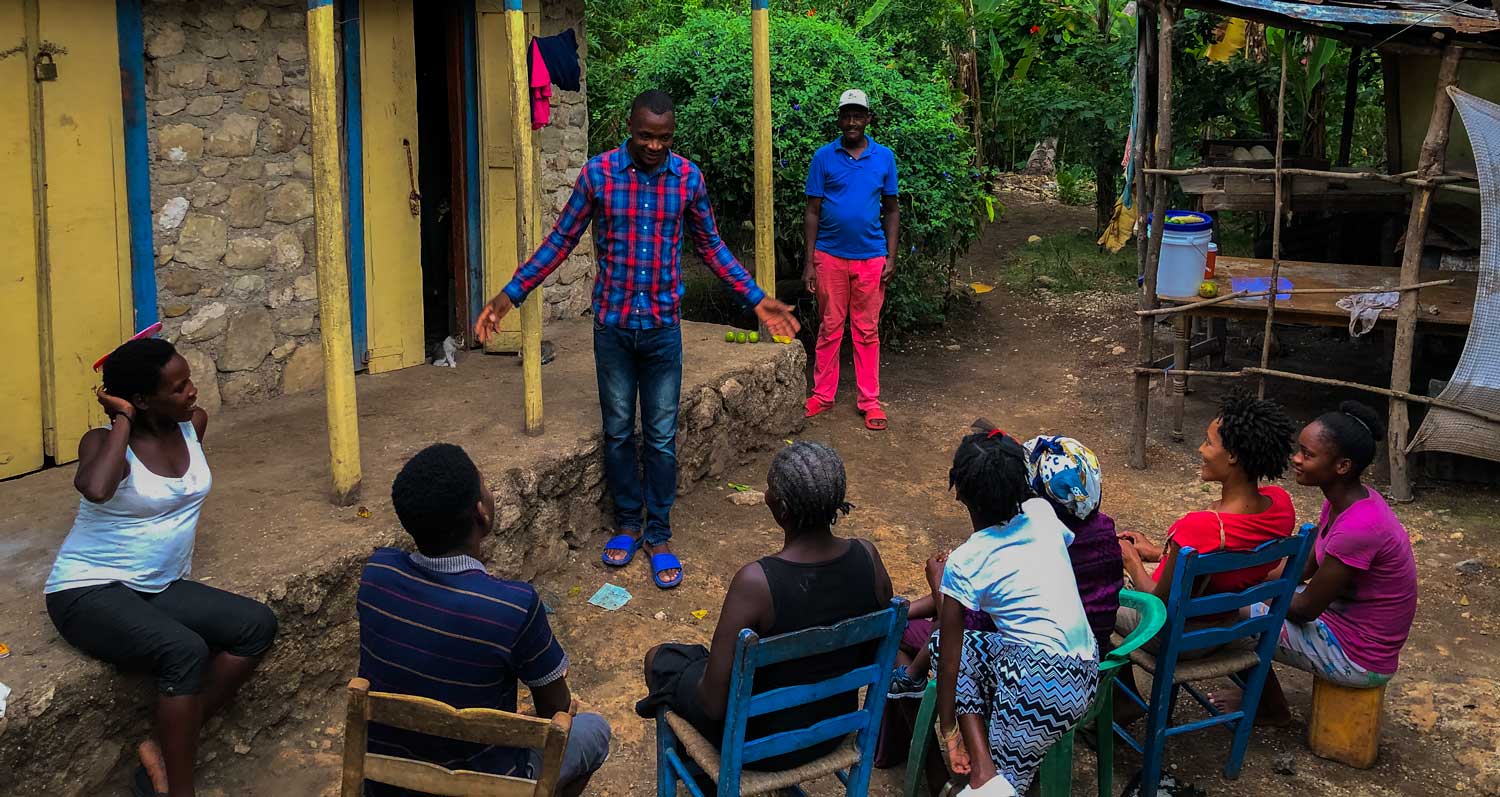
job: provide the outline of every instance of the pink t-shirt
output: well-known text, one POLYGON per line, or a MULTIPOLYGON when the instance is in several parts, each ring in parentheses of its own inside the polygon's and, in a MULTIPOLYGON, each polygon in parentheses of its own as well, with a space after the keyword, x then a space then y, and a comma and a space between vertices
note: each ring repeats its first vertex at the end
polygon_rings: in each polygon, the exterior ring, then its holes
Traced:
MULTIPOLYGON (((1417 573, 1410 537, 1381 495, 1370 490, 1367 497, 1356 502, 1336 518, 1316 539, 1314 554, 1320 567, 1329 554, 1356 571, 1349 593, 1336 600, 1320 615, 1352 662, 1376 674, 1395 674, 1400 651, 1409 635, 1417 604, 1417 573)), ((1325 501, 1318 526, 1324 528, 1331 508, 1325 501)))

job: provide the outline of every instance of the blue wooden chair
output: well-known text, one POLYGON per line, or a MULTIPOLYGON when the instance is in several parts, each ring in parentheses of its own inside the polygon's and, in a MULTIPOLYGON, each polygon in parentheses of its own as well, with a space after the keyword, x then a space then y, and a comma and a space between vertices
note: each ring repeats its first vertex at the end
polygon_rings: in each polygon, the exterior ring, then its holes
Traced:
POLYGON ((907 613, 907 600, 897 597, 889 608, 828 627, 817 627, 763 639, 747 628, 740 632, 735 649, 723 738, 716 745, 678 716, 663 708, 657 715, 658 797, 674 797, 680 780, 694 797, 704 797, 694 780, 695 769, 705 772, 716 784, 718 797, 749 796, 788 788, 800 795, 798 784, 836 773, 849 797, 863 797, 867 794, 876 740, 899 641, 907 613), (871 641, 880 641, 874 660, 841 675, 818 682, 751 694, 756 668, 838 650, 871 641), (862 689, 867 689, 861 708, 820 722, 810 727, 745 741, 748 718, 862 689), (824 757, 794 769, 782 771, 745 770, 744 765, 854 734, 849 742, 824 757))
POLYGON ((1235 734, 1223 775, 1232 779, 1238 777, 1263 687, 1271 666, 1280 631, 1313 544, 1313 525, 1307 524, 1293 537, 1267 542, 1249 552, 1221 552, 1201 554, 1189 546, 1181 549, 1168 600, 1165 639, 1155 655, 1142 648, 1130 653, 1131 662, 1154 674, 1149 705, 1133 692, 1121 686, 1121 694, 1147 710, 1145 736, 1138 741, 1120 724, 1113 724, 1117 734, 1143 757, 1138 797, 1156 797, 1167 739, 1175 736, 1222 725, 1230 726, 1235 734), (1193 587, 1202 577, 1283 561, 1287 560, 1282 576, 1239 592, 1193 597, 1193 587), (1206 679, 1229 677, 1244 691, 1240 710, 1221 713, 1192 683, 1206 679), (1228 626, 1186 630, 1186 622, 1191 618, 1235 612, 1258 603, 1267 603, 1270 609, 1264 616, 1244 618, 1228 626), (1205 719, 1172 726, 1173 709, 1183 688, 1211 715, 1205 719), (1181 659, 1184 652, 1224 647, 1200 658, 1181 659), (1247 671, 1251 674, 1243 679, 1237 674, 1247 671))

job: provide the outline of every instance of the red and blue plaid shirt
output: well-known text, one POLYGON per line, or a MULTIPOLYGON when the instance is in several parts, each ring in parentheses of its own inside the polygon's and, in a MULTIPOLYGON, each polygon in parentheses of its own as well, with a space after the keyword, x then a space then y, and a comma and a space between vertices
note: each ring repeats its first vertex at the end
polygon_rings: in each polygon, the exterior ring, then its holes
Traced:
POLYGON ((662 168, 651 175, 637 169, 624 146, 591 158, 580 173, 572 195, 551 232, 503 290, 517 305, 558 267, 578 244, 586 227, 592 222, 598 267, 593 293, 593 311, 599 324, 644 330, 679 323, 682 291, 679 254, 684 222, 702 259, 717 276, 731 286, 748 305, 757 305, 765 295, 719 237, 702 172, 691 161, 671 152, 662 168))

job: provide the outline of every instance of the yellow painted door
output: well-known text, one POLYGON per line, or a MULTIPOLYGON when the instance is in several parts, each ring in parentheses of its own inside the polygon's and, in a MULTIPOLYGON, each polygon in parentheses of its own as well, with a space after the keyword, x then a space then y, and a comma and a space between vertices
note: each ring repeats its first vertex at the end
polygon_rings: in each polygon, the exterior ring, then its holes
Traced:
MULTIPOLYGON (((513 276, 519 265, 532 253, 519 251, 518 235, 519 213, 516 196, 515 150, 513 141, 512 84, 508 31, 503 0, 481 0, 478 4, 477 48, 481 118, 479 124, 484 165, 481 216, 483 220, 484 284, 486 299, 496 294, 513 276)), ((519 313, 511 313, 502 321, 501 332, 487 348, 491 351, 519 352, 521 345, 519 313)), ((540 29, 539 2, 527 0, 523 4, 529 37, 537 35, 540 29)), ((541 287, 527 301, 541 301, 541 287)))
MULTIPOLYGON (((33 178, 33 145, 31 109, 32 67, 26 51, 0 56, 0 187, 0 240, 5 242, 3 277, 0 281, 0 340, 5 340, 5 374, 0 391, 6 410, 0 413, 0 477, 8 477, 40 468, 43 463, 43 399, 39 332, 40 328, 36 222, 36 184, 33 178)), ((0 0, 0 43, 12 44, 26 39, 26 18, 20 0, 0 0)))
POLYGON ((22 50, 0 60, 0 186, 0 226, 13 276, 0 291, 0 328, 10 333, 15 362, 7 371, 6 391, 22 410, 0 424, 0 475, 12 475, 38 468, 37 448, 60 464, 75 459, 81 434, 105 419, 92 394, 98 379, 90 365, 132 333, 128 216, 124 178, 123 113, 114 0, 0 0, 0 41, 21 43, 22 50), (40 47, 47 48, 57 66, 57 80, 34 81, 33 68, 40 47))
POLYGON ((54 446, 48 445, 59 463, 74 460, 82 433, 106 420, 92 393, 98 379, 91 364, 133 333, 128 214, 124 172, 123 103, 114 0, 41 0, 39 20, 40 41, 57 44, 58 80, 40 82, 45 176, 45 268, 47 289, 42 305, 45 328, 43 336, 44 367, 51 367, 54 446))
POLYGON ((414 213, 409 198, 417 183, 418 138, 414 26, 412 0, 361 0, 361 102, 363 141, 368 346, 370 351, 369 372, 377 373, 420 364, 425 361, 419 212, 414 213))

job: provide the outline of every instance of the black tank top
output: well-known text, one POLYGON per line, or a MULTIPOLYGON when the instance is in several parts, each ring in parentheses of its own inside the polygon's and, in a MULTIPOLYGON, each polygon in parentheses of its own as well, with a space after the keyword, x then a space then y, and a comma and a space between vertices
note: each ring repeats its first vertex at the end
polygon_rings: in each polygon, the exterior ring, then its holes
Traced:
MULTIPOLYGON (((885 608, 877 598, 874 561, 862 542, 850 539, 848 551, 834 559, 819 563, 800 564, 769 556, 759 560, 771 593, 774 618, 766 637, 835 623, 885 608)), ((869 643, 756 669, 753 691, 757 694, 783 687, 819 682, 872 662, 879 643, 869 643)), ((747 740, 804 727, 858 709, 858 692, 854 691, 748 720, 747 740)), ((774 770, 787 769, 812 761, 835 750, 843 740, 835 739, 813 747, 749 765, 753 769, 774 770)))

